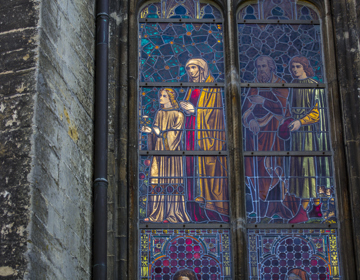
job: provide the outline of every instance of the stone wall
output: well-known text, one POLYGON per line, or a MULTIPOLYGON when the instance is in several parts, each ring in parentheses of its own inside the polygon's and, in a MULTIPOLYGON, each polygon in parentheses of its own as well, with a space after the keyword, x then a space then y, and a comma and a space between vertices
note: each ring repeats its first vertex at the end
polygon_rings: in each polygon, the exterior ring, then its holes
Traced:
POLYGON ((35 130, 33 148, 34 155, 32 181, 33 190, 30 235, 31 245, 29 250, 30 270, 29 279, 90 279, 91 273, 92 190, 93 142, 94 52, 95 21, 94 16, 94 1, 68 0, 42 0, 41 10, 39 40, 38 93, 35 110, 35 130))
POLYGON ((92 184, 94 64, 95 0, 51 0, 47 1, 9 0, 1 4, 0 11, 0 155, 0 214, 1 238, 0 277, 6 279, 91 279, 92 184))
POLYGON ((356 260, 355 266, 357 271, 357 279, 360 279, 360 220, 358 217, 360 209, 360 162, 359 158, 360 150, 360 75, 359 71, 360 67, 360 47, 358 9, 360 0, 331 0, 335 32, 335 42, 337 58, 337 77, 339 85, 340 98, 342 113, 342 127, 344 131, 344 138, 346 161, 341 163, 347 167, 348 185, 341 186, 343 190, 348 189, 350 198, 350 205, 352 214, 348 218, 352 220, 354 243, 354 249, 356 260))
POLYGON ((26 258, 27 245, 29 244, 28 227, 30 219, 30 198, 32 163, 32 137, 34 130, 34 109, 37 90, 36 89, 36 70, 38 58, 37 52, 38 42, 38 15, 39 3, 35 1, 23 0, 9 0, 1 3, 0 10, 0 167, 0 239, 0 279, 22 279, 27 268, 28 262, 26 258))

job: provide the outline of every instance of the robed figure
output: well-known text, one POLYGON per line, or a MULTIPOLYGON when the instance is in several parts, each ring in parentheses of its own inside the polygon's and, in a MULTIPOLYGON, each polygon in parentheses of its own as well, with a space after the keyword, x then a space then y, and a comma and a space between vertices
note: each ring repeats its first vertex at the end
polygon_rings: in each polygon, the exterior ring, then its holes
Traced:
MULTIPOLYGON (((242 107, 243 116, 242 118, 246 140, 246 151, 284 151, 284 141, 278 137, 277 131, 279 126, 283 121, 286 115, 287 109, 287 99, 289 94, 289 90, 284 88, 251 88, 248 93, 242 107)), ((263 157, 245 157, 245 167, 246 185, 250 189, 253 200, 253 207, 258 218, 268 217, 270 218, 277 215, 284 219, 291 219, 291 211, 282 204, 285 193, 285 178, 284 165, 282 157, 269 156, 263 157)), ((275 74, 276 66, 272 58, 267 56, 259 56, 255 62, 257 71, 256 83, 284 83, 286 82, 275 74)))
MULTIPOLYGON (((326 115, 323 111, 325 107, 325 97, 321 89, 307 88, 294 88, 290 94, 289 103, 290 104, 289 115, 293 120, 289 126, 291 132, 290 151, 329 151, 329 144, 326 125, 326 115)), ((293 223, 298 223, 305 222, 310 218, 322 218, 320 199, 318 193, 318 187, 330 188, 330 165, 328 157, 297 157, 293 156, 290 160, 290 166, 289 193, 293 196, 300 199, 301 205, 294 200, 289 206, 295 217, 288 222, 293 223)), ((302 56, 296 56, 290 62, 290 69, 296 83, 309 84, 318 83, 313 78, 314 72, 308 59, 302 56)))
MULTIPOLYGON (((188 156, 186 160, 186 167, 188 194, 188 211, 193 221, 228 221, 229 209, 228 197, 227 162, 225 156, 200 156, 198 157, 188 156), (194 179, 198 176, 197 180, 194 179)), ((226 150, 226 137, 222 95, 220 88, 203 87, 199 89, 190 89, 187 94, 184 101, 180 102, 180 106, 184 109, 187 114, 185 127, 186 131, 186 150, 209 151, 221 151, 226 150)), ((190 59, 186 64, 186 69, 190 82, 207 83, 213 83, 214 79, 209 70, 208 63, 204 60, 199 58, 197 59, 190 59)))
MULTIPOLYGON (((150 171, 150 187, 152 191, 148 196, 147 209, 147 218, 143 219, 146 222, 182 223, 191 221, 190 220, 185 208, 185 195, 180 193, 185 193, 183 175, 183 162, 181 156, 153 156, 150 171)), ((185 119, 184 114, 179 110, 179 106, 175 98, 176 95, 174 90, 170 88, 166 88, 159 91, 159 101, 161 108, 157 111, 152 128, 147 126, 142 127, 142 132, 149 133, 148 144, 153 150, 162 151, 177 151, 181 150, 181 143, 185 119)))

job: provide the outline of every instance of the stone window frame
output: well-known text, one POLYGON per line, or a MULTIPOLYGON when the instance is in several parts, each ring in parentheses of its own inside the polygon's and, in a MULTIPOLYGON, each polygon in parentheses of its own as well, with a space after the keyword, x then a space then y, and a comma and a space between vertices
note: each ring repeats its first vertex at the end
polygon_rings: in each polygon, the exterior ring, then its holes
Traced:
MULTIPOLYGON (((115 185, 114 195, 115 197, 113 221, 115 230, 109 233, 109 246, 114 253, 108 268, 117 279, 137 279, 138 269, 138 242, 137 201, 137 124, 136 120, 137 108, 137 63, 132 62, 137 55, 138 38, 130 35, 138 31, 138 12, 143 5, 152 1, 142 1, 131 0, 113 4, 113 9, 121 12, 124 16, 113 30, 121 35, 113 38, 119 41, 112 43, 118 48, 112 51, 118 59, 120 66, 113 66, 116 70, 112 74, 119 93, 116 113, 119 130, 115 136, 118 140, 118 153, 120 160, 118 170, 118 179, 115 185), (126 69, 121 65, 129 65, 126 69)), ((235 279, 248 279, 247 240, 245 214, 245 193, 242 143, 239 78, 238 74, 239 68, 238 62, 237 27, 236 17, 238 9, 248 0, 212 0, 220 8, 224 16, 224 37, 225 69, 227 76, 225 90, 228 107, 226 112, 227 120, 229 148, 229 170, 240 170, 240 172, 230 172, 229 182, 231 186, 238 187, 230 187, 232 230, 232 246, 233 268, 235 279)), ((333 153, 334 171, 334 179, 336 187, 339 241, 339 250, 340 268, 343 279, 354 279, 355 271, 351 266, 354 262, 353 232, 351 217, 348 179, 346 166, 337 162, 347 162, 344 148, 342 115, 339 103, 340 95, 337 77, 337 72, 336 63, 334 31, 330 0, 310 0, 309 2, 320 14, 323 48, 323 58, 327 80, 327 88, 329 112, 330 134, 333 153)))

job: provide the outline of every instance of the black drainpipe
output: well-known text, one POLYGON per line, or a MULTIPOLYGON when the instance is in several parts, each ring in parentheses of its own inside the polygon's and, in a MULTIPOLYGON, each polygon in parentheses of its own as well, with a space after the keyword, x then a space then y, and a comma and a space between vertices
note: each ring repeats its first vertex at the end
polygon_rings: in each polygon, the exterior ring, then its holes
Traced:
POLYGON ((108 48, 109 12, 109 0, 97 0, 96 5, 97 10, 96 21, 96 35, 95 86, 95 127, 94 178, 94 222, 93 265, 93 279, 98 280, 107 280, 107 188, 108 184, 107 177, 107 153, 108 131, 108 48))

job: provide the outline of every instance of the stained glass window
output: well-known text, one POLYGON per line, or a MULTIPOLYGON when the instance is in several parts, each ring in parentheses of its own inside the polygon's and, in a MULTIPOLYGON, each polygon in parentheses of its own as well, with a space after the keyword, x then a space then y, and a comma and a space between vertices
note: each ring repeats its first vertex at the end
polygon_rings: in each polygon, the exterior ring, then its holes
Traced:
POLYGON ((225 77, 222 16, 220 10, 213 5, 195 0, 171 0, 147 4, 139 12, 138 117, 138 143, 139 149, 138 190, 140 239, 140 271, 141 279, 182 279, 181 275, 190 279, 232 279, 230 251, 230 215, 229 210, 227 130, 225 93, 224 88, 225 77), (159 231, 159 227, 167 229, 159 231), (220 224, 223 229, 218 230, 220 224))
POLYGON ((336 202, 331 150, 325 72, 322 56, 322 41, 320 23, 317 12, 307 4, 292 0, 259 0, 244 5, 239 9, 237 19, 241 93, 243 144, 245 173, 246 205, 250 279, 340 279, 337 251, 337 221, 336 202), (297 228, 289 230, 289 226, 297 228))

